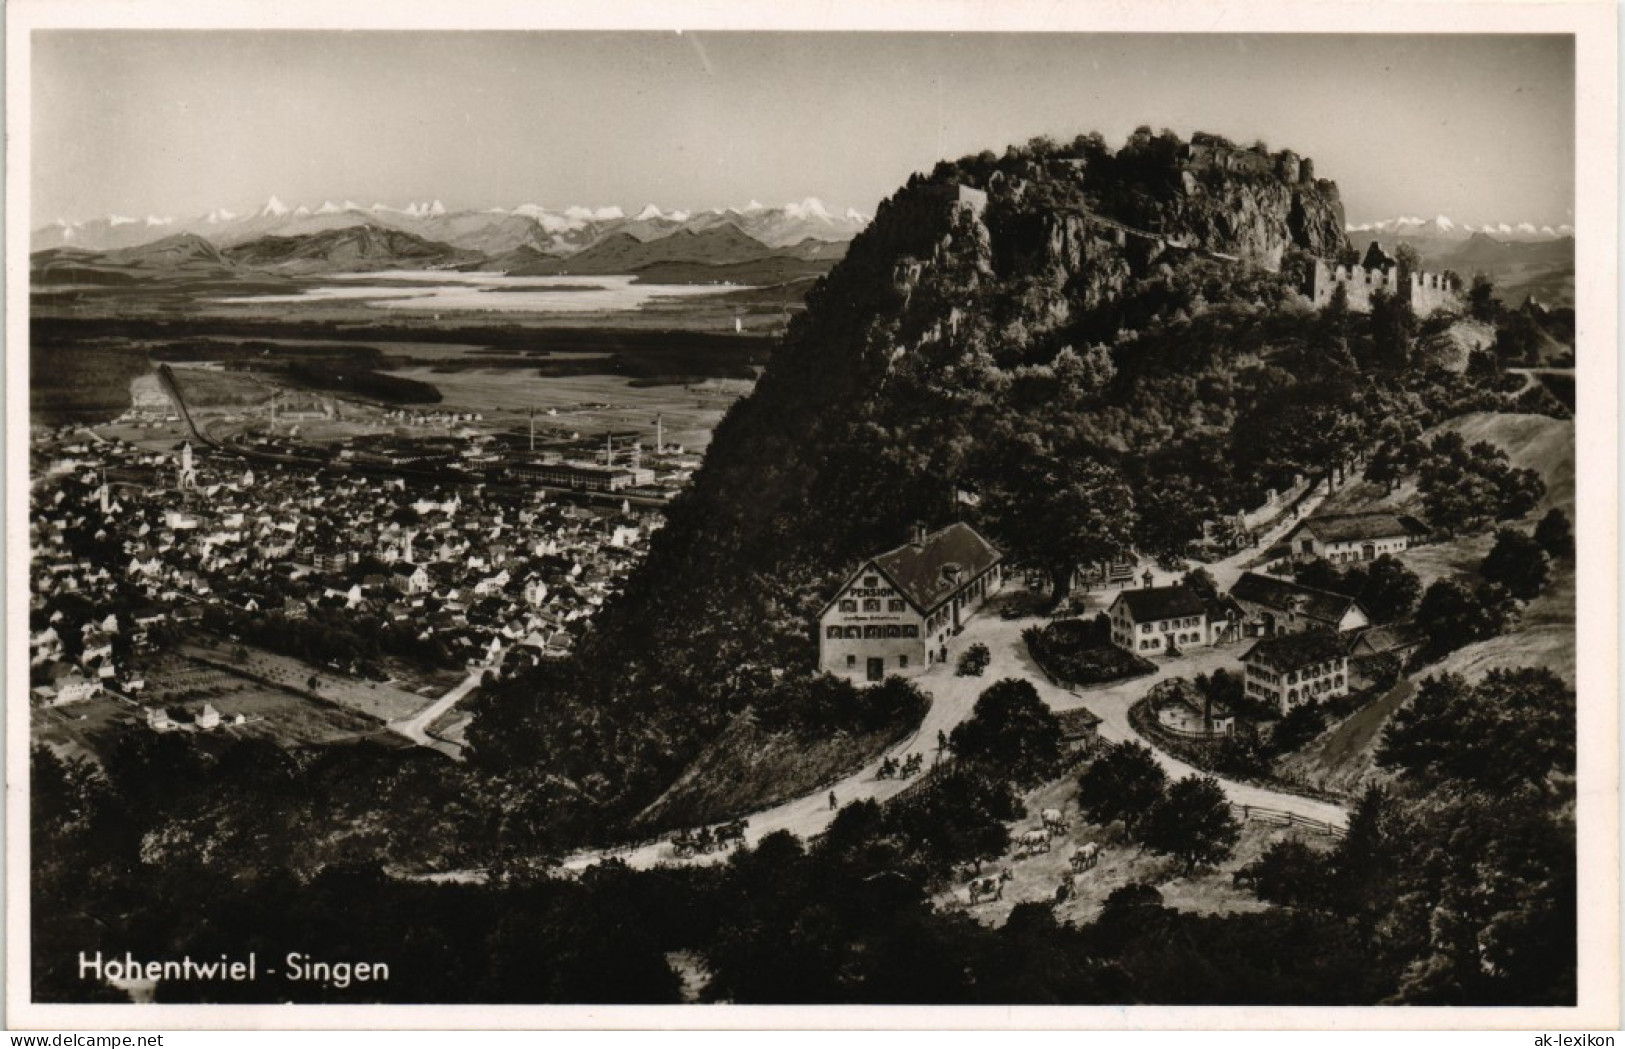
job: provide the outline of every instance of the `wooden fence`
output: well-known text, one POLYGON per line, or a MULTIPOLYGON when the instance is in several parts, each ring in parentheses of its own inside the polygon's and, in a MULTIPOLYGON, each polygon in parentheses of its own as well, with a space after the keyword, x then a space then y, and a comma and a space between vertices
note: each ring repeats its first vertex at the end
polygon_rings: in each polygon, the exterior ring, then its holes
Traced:
POLYGON ((1244 821, 1257 821, 1282 826, 1296 826, 1303 827, 1324 835, 1339 837, 1347 836, 1347 829, 1328 822, 1276 809, 1232 802, 1229 807, 1244 821))

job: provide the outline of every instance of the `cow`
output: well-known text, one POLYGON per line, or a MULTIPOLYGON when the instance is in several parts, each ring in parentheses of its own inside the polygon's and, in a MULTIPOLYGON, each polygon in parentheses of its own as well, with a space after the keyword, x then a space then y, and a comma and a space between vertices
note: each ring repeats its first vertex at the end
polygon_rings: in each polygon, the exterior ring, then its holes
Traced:
POLYGON ((1078 874, 1062 873, 1054 895, 1053 903, 1058 905, 1079 896, 1078 881, 1078 874))
POLYGON ((1071 856, 1070 863, 1072 871, 1077 872, 1093 869, 1098 862, 1101 847, 1093 841, 1077 847, 1071 856))
POLYGON ((968 886, 969 902, 973 906, 979 903, 985 898, 1002 899, 1002 885, 1013 877, 1012 873, 1006 868, 1001 870, 998 875, 984 877, 973 880, 968 886))
POLYGON ((1050 849, 1051 833, 1046 829, 1034 829, 1023 833, 1018 840, 1019 847, 1029 855, 1041 852, 1047 853, 1050 849))
POLYGON ((1056 834, 1065 834, 1068 830, 1069 824, 1061 809, 1055 808, 1044 808, 1041 813, 1041 818, 1044 828, 1056 834))

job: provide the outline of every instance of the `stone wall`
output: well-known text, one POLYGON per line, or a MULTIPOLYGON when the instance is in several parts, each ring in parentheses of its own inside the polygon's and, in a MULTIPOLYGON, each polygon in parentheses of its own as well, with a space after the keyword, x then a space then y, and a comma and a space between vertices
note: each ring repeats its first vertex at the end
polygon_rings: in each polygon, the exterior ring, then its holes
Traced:
POLYGON ((1320 309, 1330 303, 1335 287, 1341 283, 1346 289, 1348 306, 1352 312, 1365 313, 1371 311, 1371 297, 1379 291, 1406 299, 1418 317, 1425 317, 1439 310, 1459 308, 1460 302, 1456 290, 1443 275, 1423 272, 1411 274, 1407 280, 1401 280, 1397 267, 1385 269, 1356 266, 1333 266, 1317 258, 1308 294, 1312 305, 1320 309))

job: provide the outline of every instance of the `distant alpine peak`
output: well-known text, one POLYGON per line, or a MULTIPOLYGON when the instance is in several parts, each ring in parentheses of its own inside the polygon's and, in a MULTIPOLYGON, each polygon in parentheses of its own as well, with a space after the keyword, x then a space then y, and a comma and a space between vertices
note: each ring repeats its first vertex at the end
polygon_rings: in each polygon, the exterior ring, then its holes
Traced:
POLYGON ((116 214, 111 214, 108 218, 108 222, 109 226, 117 226, 133 224, 139 221, 133 218, 116 214))
POLYGON ((204 220, 207 224, 216 225, 232 221, 238 218, 238 214, 223 208, 217 208, 207 213, 204 220))
POLYGON ((1495 237, 1507 237, 1527 239, 1552 238, 1572 235, 1573 227, 1567 225, 1555 227, 1527 222, 1492 222, 1479 225, 1455 222, 1443 213, 1431 219, 1424 219, 1414 215, 1347 225, 1346 230, 1350 233, 1368 233, 1407 236, 1463 237, 1476 234, 1495 237))
POLYGON ((819 199, 815 197, 807 197, 801 201, 788 203, 782 209, 786 214, 794 218, 803 220, 810 219, 821 219, 827 221, 833 221, 833 217, 819 199))
POLYGON ((854 208, 848 207, 843 216, 848 221, 860 223, 866 223, 870 221, 870 217, 858 211, 854 208))
POLYGON ((760 212, 766 210, 766 206, 753 199, 739 211, 746 214, 760 212))
POLYGON ((145 220, 146 227, 154 227, 170 225, 174 222, 174 217, 161 217, 149 214, 145 220))
POLYGON ((633 221, 642 221, 663 219, 667 217, 665 213, 656 205, 652 203, 647 203, 643 209, 636 214, 633 221))
POLYGON ((266 217, 282 217, 288 215, 291 209, 276 196, 272 195, 260 210, 259 215, 266 217))

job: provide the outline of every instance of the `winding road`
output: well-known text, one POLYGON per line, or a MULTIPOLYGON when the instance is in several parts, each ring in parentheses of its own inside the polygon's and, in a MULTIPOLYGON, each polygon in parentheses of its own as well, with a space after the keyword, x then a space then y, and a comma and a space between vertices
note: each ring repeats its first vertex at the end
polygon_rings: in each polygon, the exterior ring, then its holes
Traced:
MULTIPOLYGON (((805 839, 824 832, 835 814, 828 801, 832 793, 840 806, 859 800, 883 801, 903 791, 909 782, 877 778, 881 759, 919 753, 929 762, 933 758, 938 732, 947 733, 969 716, 980 693, 992 682, 1009 677, 1030 681, 1042 699, 1056 712, 1085 708, 1101 719, 1098 732, 1103 740, 1146 742, 1129 724, 1128 709, 1161 679, 1207 673, 1222 666, 1234 669, 1243 644, 1197 649, 1183 656, 1158 660, 1156 673, 1095 688, 1070 690, 1052 684, 1028 654, 1020 634, 1041 619, 1003 620, 996 611, 1009 597, 995 594, 986 609, 969 619, 963 632, 950 644, 949 658, 912 679, 931 697, 931 706, 915 736, 828 788, 750 815, 745 840, 753 845, 766 835, 783 829, 805 839), (954 672, 959 654, 976 642, 988 646, 992 660, 981 677, 957 677, 954 672)), ((1233 804, 1272 809, 1345 828, 1349 812, 1337 804, 1216 777, 1233 804)), ((720 851, 678 861, 665 840, 626 848, 585 851, 567 858, 565 868, 578 871, 611 856, 644 869, 659 863, 716 863, 727 856, 720 851)), ((1306 498, 1297 517, 1289 516, 1261 537, 1261 544, 1206 566, 1223 591, 1236 581, 1259 551, 1277 543, 1301 516, 1307 516, 1325 496, 1319 490, 1306 498)), ((1080 615, 1087 618, 1106 608, 1117 592, 1103 589, 1082 596, 1080 615)), ((1199 770, 1153 747, 1153 752, 1171 778, 1183 777, 1199 770)), ((1158 585, 1175 580, 1177 573, 1153 571, 1158 585)))

